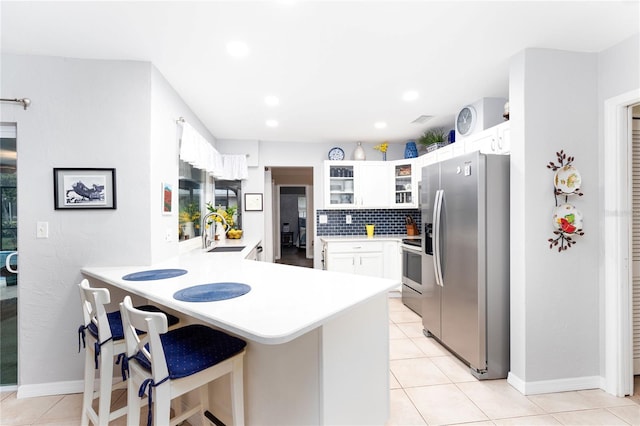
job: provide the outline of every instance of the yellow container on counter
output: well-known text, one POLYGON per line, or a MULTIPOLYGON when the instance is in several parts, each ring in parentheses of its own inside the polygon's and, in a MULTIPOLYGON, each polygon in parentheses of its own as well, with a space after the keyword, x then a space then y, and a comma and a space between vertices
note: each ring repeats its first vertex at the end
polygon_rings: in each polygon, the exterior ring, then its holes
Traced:
POLYGON ((367 237, 372 238, 374 234, 374 231, 375 225, 371 224, 365 225, 366 227, 367 237))

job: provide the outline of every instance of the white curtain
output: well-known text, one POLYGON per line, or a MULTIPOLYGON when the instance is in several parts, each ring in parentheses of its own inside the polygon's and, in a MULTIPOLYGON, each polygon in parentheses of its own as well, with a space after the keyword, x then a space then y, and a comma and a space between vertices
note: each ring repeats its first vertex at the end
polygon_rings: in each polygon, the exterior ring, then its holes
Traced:
POLYGON ((206 171, 207 173, 215 178, 229 180, 248 179, 248 173, 246 155, 222 155, 198 132, 188 123, 182 121, 182 134, 180 148, 180 158, 184 161, 198 168, 206 171))
POLYGON ((247 164, 246 155, 228 155, 226 154, 222 156, 223 158, 224 169, 223 178, 229 180, 240 180, 248 178, 248 169, 247 164))

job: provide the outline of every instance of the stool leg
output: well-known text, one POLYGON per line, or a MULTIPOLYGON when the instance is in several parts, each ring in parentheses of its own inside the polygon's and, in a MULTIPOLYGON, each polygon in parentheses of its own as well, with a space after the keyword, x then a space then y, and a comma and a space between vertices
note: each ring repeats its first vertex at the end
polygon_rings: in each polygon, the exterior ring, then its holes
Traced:
POLYGON ((210 420, 205 416, 205 412, 209 410, 209 394, 208 390, 209 388, 209 384, 205 384, 198 389, 199 397, 200 401, 200 413, 203 425, 211 424, 210 420))
POLYGON ((170 424, 171 412, 170 414, 171 404, 171 391, 169 382, 166 382, 153 389, 153 407, 149 407, 149 409, 154 409, 153 416, 153 423, 157 426, 165 426, 170 424))
POLYGON ((84 384, 84 388, 82 409, 81 426, 88 426, 89 422, 89 410, 91 410, 94 392, 95 372, 94 366, 93 351, 87 347, 85 350, 84 384))
POLYGON ((233 417, 233 426, 244 426, 244 402, 243 379, 243 356, 238 356, 233 361, 233 366, 231 374, 231 397, 233 417))
MULTIPOLYGON (((131 425, 136 426, 140 424, 141 399, 138 395, 138 391, 140 383, 133 383, 135 382, 131 377, 127 381, 127 425, 131 425)), ((152 409, 151 405, 147 409, 152 409)))
POLYGON ((101 346, 100 361, 100 383, 99 406, 98 414, 99 420, 99 426, 108 426, 110 413, 111 397, 113 378, 113 365, 114 361, 112 344, 110 342, 101 346))

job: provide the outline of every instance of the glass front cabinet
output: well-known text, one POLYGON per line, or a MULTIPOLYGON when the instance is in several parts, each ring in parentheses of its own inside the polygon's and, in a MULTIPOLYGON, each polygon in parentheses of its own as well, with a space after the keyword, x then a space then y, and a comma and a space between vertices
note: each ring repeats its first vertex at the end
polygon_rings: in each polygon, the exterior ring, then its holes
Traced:
POLYGON ((418 183, 416 169, 413 161, 407 160, 387 161, 378 161, 347 162, 343 161, 325 161, 324 177, 325 191, 325 208, 347 209, 352 208, 418 208, 417 187, 418 183))
POLYGON ((350 165, 337 163, 331 163, 327 162, 325 169, 325 181, 326 185, 325 192, 325 207, 337 207, 346 208, 355 207, 356 203, 355 190, 355 176, 354 165, 350 165))
POLYGON ((403 162, 399 161, 393 161, 393 186, 394 190, 393 194, 392 205, 399 208, 417 208, 418 206, 417 176, 418 170, 412 161, 407 161, 403 162))

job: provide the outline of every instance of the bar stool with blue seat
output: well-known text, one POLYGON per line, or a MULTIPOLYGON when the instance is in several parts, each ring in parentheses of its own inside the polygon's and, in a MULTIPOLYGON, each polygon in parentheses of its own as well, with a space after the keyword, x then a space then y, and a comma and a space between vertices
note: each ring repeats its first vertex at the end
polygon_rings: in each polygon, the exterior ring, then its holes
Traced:
MULTIPOLYGON (((79 328, 79 345, 81 338, 85 348, 85 363, 83 403, 81 425, 86 426, 90 421, 97 426, 108 425, 109 421, 113 420, 127 413, 126 406, 112 412, 110 411, 111 401, 111 394, 113 390, 127 387, 125 382, 113 384, 113 372, 114 358, 126 351, 123 329, 120 310, 107 313, 105 307, 110 301, 110 291, 105 288, 91 288, 88 280, 84 279, 79 285, 84 324, 79 328), (99 370, 100 382, 98 391, 94 391, 96 375, 95 369, 99 370), (98 412, 93 407, 93 401, 99 397, 98 412)), ((167 314, 168 321, 171 326, 175 326, 180 321, 177 317, 167 314)), ((153 305, 143 305, 140 309, 157 312, 163 312, 153 305)))
POLYGON ((231 374, 231 408, 234 425, 244 425, 243 378, 243 360, 246 342, 223 332, 200 324, 189 325, 168 331, 166 316, 161 313, 146 312, 133 307, 130 296, 126 296, 120 306, 127 350, 127 359, 122 368, 130 373, 127 380, 128 406, 127 424, 139 425, 141 399, 147 393, 148 403, 148 426, 154 425, 176 425, 199 412, 202 419, 202 424, 209 424, 207 418, 215 417, 209 410, 208 384, 214 380, 227 374, 231 374), (174 418, 170 418, 170 401, 196 389, 199 389, 199 404, 185 411, 174 418), (146 331, 143 335, 136 333, 136 330, 146 331))

